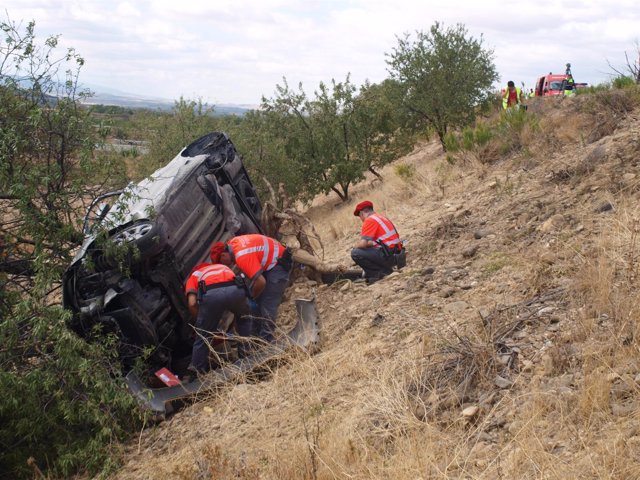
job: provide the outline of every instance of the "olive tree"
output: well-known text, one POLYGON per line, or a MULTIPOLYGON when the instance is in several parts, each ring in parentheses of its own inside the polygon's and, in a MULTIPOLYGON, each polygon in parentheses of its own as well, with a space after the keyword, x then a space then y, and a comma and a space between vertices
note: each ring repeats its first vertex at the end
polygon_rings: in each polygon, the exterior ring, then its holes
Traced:
POLYGON ((409 119, 402 107, 402 94, 399 83, 388 78, 379 84, 372 84, 367 81, 360 88, 358 95, 354 100, 353 125, 353 134, 355 138, 353 145, 356 155, 361 159, 368 171, 383 180, 378 170, 387 164, 403 155, 409 153, 415 143, 415 139, 409 126, 409 119))
POLYGON ((372 85, 367 82, 359 90, 347 77, 344 82, 320 83, 312 98, 308 97, 300 84, 298 91, 291 90, 286 81, 276 87, 276 97, 263 100, 262 110, 270 115, 270 124, 274 129, 271 137, 281 140, 290 170, 299 176, 302 197, 308 199, 319 193, 335 192, 343 202, 348 199, 350 186, 362 180, 367 169, 379 177, 377 169, 402 154, 412 147, 412 137, 403 128, 403 117, 394 96, 396 83, 390 82, 380 85, 372 85))
POLYGON ((478 109, 487 104, 492 95, 492 85, 499 78, 493 61, 493 51, 483 47, 482 38, 476 39, 469 35, 465 27, 460 24, 454 27, 445 28, 437 22, 426 32, 418 31, 414 40, 408 33, 398 39, 398 44, 387 57, 388 69, 392 78, 398 81, 403 87, 403 105, 415 118, 418 125, 424 125, 433 129, 438 136, 444 148, 444 140, 448 130, 469 124, 476 116, 478 109))
POLYGON ((242 117, 232 116, 226 116, 219 119, 219 128, 230 135, 236 147, 243 157, 245 165, 249 171, 256 187, 263 198, 269 194, 268 184, 273 187, 277 187, 281 183, 290 198, 300 198, 305 188, 302 179, 302 175, 296 163, 290 160, 286 153, 285 144, 285 138, 279 130, 283 120, 277 112, 256 109, 245 113, 242 117))

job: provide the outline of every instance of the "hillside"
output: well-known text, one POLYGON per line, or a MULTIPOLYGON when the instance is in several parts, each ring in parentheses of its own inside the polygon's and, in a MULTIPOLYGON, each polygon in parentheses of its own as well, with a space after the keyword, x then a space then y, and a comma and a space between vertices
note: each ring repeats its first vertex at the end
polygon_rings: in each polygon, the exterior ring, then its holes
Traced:
POLYGON ((350 204, 338 205, 334 197, 318 198, 307 212, 321 236, 327 261, 346 263, 361 224, 352 214, 354 203, 366 198, 392 219, 408 243, 408 267, 373 285, 345 282, 329 286, 303 281, 293 285, 280 312, 283 324, 293 320, 292 298, 316 294, 323 326, 323 347, 316 355, 287 358, 269 374, 230 386, 181 410, 166 422, 141 432, 138 441, 127 447, 126 462, 116 479, 180 478, 185 479, 421 479, 442 478, 505 479, 640 479, 640 350, 637 288, 639 280, 640 115, 637 98, 617 91, 562 100, 553 98, 531 104, 529 115, 538 119, 512 131, 511 153, 505 152, 499 139, 472 153, 455 154, 449 161, 437 143, 427 142, 383 171, 385 182, 366 182, 355 187, 350 204))

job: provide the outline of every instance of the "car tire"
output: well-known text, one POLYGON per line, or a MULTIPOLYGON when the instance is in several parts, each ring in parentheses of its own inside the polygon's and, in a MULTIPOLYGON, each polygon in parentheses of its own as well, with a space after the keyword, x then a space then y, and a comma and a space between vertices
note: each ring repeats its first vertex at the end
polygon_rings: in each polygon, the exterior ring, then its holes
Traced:
POLYGON ((129 313, 126 316, 120 315, 117 318, 120 328, 125 336, 135 345, 141 350, 147 347, 155 347, 149 359, 149 364, 154 367, 159 366, 166 366, 170 364, 171 359, 171 355, 168 349, 160 345, 160 341, 156 330, 151 319, 143 307, 138 302, 134 296, 125 294, 120 297, 118 303, 129 313))
POLYGON ((262 207, 256 191, 255 189, 246 176, 242 175, 235 185, 238 192, 243 202, 257 220, 260 221, 262 212, 262 207))
POLYGON ((139 257, 134 256, 133 260, 143 261, 159 254, 165 246, 165 242, 158 227, 151 222, 147 221, 140 221, 135 223, 131 224, 115 233, 111 238, 117 242, 125 242, 130 245, 135 244, 139 251, 139 257))

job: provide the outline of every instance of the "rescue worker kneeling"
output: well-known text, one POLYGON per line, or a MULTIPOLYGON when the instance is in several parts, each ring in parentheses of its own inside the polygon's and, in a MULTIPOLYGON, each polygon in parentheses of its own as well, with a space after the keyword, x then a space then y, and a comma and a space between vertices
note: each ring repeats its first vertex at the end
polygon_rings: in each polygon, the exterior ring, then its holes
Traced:
MULTIPOLYGON (((190 313, 195 320, 196 338, 193 345, 191 363, 188 370, 198 373, 203 373, 209 371, 211 367, 209 361, 210 345, 221 318, 226 311, 232 312, 235 316, 237 334, 241 336, 249 336, 251 327, 251 320, 248 316, 250 312, 245 290, 236 283, 235 275, 229 267, 218 263, 210 264, 203 263, 194 268, 186 283, 185 289, 190 313)), ((212 261, 217 262, 219 255, 212 250, 212 261)), ((238 349, 239 355, 243 352, 239 344, 238 349)))
POLYGON ((356 206, 354 215, 359 217, 363 223, 361 233, 361 237, 351 252, 351 256, 354 262, 363 269, 365 277, 368 283, 373 283, 391 273, 394 267, 403 268, 406 264, 406 251, 396 229, 390 220, 384 216, 374 212, 372 202, 365 200, 356 206))
POLYGON ((220 256, 220 262, 230 266, 235 265, 244 277, 250 297, 256 302, 253 324, 251 330, 253 336, 257 336, 266 342, 273 342, 278 309, 289 280, 289 275, 293 266, 291 251, 274 239, 260 234, 249 234, 232 238, 224 245, 218 243, 213 247, 225 249, 220 256))

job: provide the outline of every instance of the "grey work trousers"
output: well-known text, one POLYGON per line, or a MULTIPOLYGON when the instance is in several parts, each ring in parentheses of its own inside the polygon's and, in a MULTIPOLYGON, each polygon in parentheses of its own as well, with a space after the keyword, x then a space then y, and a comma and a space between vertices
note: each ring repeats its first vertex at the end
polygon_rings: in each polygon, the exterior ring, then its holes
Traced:
POLYGON ((354 262, 364 270, 365 276, 368 279, 378 279, 392 272, 394 261, 393 257, 385 257, 384 253, 381 248, 354 248, 351 252, 351 256, 354 262))
POLYGON ((266 281, 266 285, 264 290, 256 300, 259 308, 259 318, 253 320, 254 323, 252 329, 253 334, 268 342, 273 341, 277 315, 279 306, 281 304, 284 292, 288 284, 289 276, 289 271, 278 264, 270 270, 263 273, 266 281))
POLYGON ((225 287, 210 289, 204 294, 200 302, 195 326, 197 335, 193 345, 191 364, 198 372, 205 372, 210 369, 209 358, 209 345, 208 345, 225 311, 229 311, 236 315, 236 327, 240 336, 247 328, 245 324, 251 325, 251 321, 247 316, 249 312, 245 290, 235 285, 230 285, 225 287))

